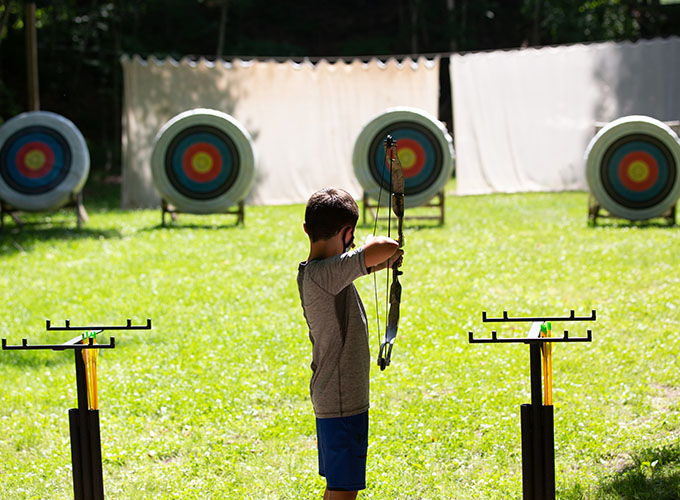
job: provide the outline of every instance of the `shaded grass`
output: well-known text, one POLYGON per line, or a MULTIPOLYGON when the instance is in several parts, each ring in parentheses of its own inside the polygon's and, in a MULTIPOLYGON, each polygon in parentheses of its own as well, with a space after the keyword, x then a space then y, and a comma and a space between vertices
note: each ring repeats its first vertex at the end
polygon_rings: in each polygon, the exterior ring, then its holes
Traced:
MULTIPOLYGON (((599 312, 593 325, 557 324, 553 328, 593 328, 593 344, 558 345, 554 357, 556 470, 558 498, 661 498, 677 484, 677 442, 680 426, 678 355, 680 237, 675 227, 610 225, 588 228, 585 192, 447 198, 446 225, 407 222, 401 323, 390 368, 372 373, 371 429, 366 498, 450 499, 521 499, 519 405, 529 401, 528 349, 524 346, 468 345, 466 332, 489 333, 480 313, 528 315, 599 312)), ((294 281, 298 262, 306 257, 307 243, 301 227, 303 206, 246 207, 246 227, 232 227, 233 216, 181 216, 177 224, 159 229, 160 211, 121 211, 105 200, 88 208, 91 220, 80 233, 67 224, 72 214, 60 213, 20 230, 11 226, 0 238, 0 336, 16 344, 25 336, 33 342, 61 342, 59 332, 44 332, 44 321, 116 324, 153 318, 150 332, 118 332, 116 349, 100 355, 102 447, 107 498, 213 498, 294 499, 318 498, 324 482, 317 476, 314 422, 308 395, 310 348, 294 281)), ((0 352, 0 381, 0 498, 72 498, 67 409, 76 405, 72 354, 48 352, 0 352)), ((369 315, 373 356, 378 349, 372 279, 356 281, 369 315)), ((368 225, 357 230, 359 242, 373 230, 368 225)))

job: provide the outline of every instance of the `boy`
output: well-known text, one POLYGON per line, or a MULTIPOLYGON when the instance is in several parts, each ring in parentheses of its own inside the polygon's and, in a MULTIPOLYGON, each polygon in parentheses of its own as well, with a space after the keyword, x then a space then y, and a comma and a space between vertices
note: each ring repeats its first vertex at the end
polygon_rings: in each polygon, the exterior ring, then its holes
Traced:
POLYGON ((316 417, 319 463, 319 473, 328 480, 323 500, 354 500, 361 489, 365 489, 365 479, 368 432, 370 354, 365 310, 353 282, 356 278, 401 262, 403 252, 396 241, 387 237, 374 237, 361 247, 353 251, 354 232, 358 217, 358 206, 349 193, 341 189, 325 188, 313 194, 306 205, 304 228, 310 240, 310 251, 308 259, 299 265, 297 281, 304 315, 308 325, 312 349, 310 393, 316 417))

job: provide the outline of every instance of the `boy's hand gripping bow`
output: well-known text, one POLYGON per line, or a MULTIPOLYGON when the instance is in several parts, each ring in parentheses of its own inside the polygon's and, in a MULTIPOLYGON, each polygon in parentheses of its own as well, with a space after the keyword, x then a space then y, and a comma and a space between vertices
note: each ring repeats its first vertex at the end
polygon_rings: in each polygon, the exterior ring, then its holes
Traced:
MULTIPOLYGON (((395 261, 392 266, 392 280, 389 298, 389 309, 385 335, 384 339, 381 344, 377 363, 382 371, 390 364, 392 348, 397 335, 400 312, 400 305, 402 288, 398 277, 403 273, 399 269, 400 262, 395 261)), ((392 210, 397 218, 398 224, 398 238, 399 248, 403 247, 404 240, 403 233, 404 199, 404 184, 403 169, 397 154, 397 143, 389 134, 384 141, 385 155, 385 163, 390 166, 391 182, 392 210)))

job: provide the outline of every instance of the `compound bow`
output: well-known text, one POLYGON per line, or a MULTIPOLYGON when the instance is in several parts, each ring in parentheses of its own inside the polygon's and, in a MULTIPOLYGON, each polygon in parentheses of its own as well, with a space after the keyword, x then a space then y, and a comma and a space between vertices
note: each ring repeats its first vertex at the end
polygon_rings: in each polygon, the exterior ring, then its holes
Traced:
MULTIPOLYGON (((392 202, 392 210, 397 218, 398 224, 398 238, 399 248, 402 248, 404 243, 403 228, 404 204, 404 184, 403 169, 398 156, 397 143, 389 134, 384 141, 385 157, 385 164, 390 166, 390 187, 392 202)), ((399 263, 395 262, 392 266, 392 282, 390 288, 388 317, 384 339, 381 343, 378 359, 378 364, 382 372, 390 364, 393 345, 397 335, 399 318, 402 287, 399 281, 399 276, 403 274, 399 269, 399 263)))

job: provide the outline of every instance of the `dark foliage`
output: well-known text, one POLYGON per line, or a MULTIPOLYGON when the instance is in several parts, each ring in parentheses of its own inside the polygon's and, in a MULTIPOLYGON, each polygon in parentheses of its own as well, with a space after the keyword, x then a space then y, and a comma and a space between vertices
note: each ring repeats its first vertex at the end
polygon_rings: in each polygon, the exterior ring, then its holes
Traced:
MULTIPOLYGON (((268 0, 142 0, 134 2, 118 0, 44 0, 36 2, 40 97, 40 108, 60 113, 74 121, 88 140, 94 170, 118 173, 120 166, 121 54, 178 58, 188 55, 210 57, 311 57, 422 54, 496 49, 590 41, 631 39, 673 35, 680 31, 680 4, 649 0, 399 0, 370 0, 272 2, 268 0)), ((24 1, 0 0, 0 122, 27 109, 24 1)), ((450 107, 445 98, 441 106, 450 107)))

